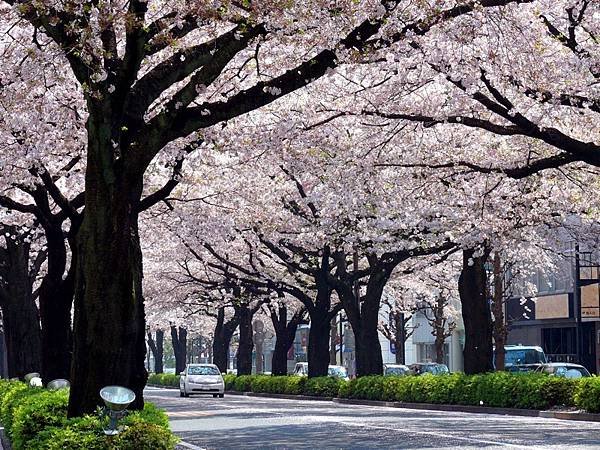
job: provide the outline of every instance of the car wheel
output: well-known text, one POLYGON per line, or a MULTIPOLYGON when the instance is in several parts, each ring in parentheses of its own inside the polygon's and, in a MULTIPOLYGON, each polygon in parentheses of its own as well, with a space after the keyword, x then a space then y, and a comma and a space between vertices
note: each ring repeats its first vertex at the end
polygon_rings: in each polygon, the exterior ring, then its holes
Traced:
POLYGON ((180 397, 184 397, 184 392, 180 391, 180 397))
POLYGON ((217 398, 217 394, 213 394, 213 398, 217 398))
POLYGON ((224 398, 224 394, 219 394, 219 398, 224 398))

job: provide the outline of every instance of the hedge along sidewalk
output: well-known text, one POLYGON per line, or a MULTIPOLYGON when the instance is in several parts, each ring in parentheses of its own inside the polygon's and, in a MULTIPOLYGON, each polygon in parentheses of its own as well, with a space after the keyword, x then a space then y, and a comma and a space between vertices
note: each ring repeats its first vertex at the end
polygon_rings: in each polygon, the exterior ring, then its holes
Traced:
POLYGON ((259 393, 263 396, 285 394, 287 398, 294 398, 293 394, 313 394, 317 386, 317 395, 324 397, 338 397, 346 400, 335 400, 341 402, 445 411, 459 411, 479 413, 505 414, 573 420, 599 421, 600 415, 592 413, 600 412, 600 377, 595 377, 575 380, 541 374, 512 374, 505 372, 497 372, 470 376, 458 373, 443 376, 395 377, 372 376, 355 379, 348 382, 326 378, 308 380, 300 377, 272 377, 261 375, 236 377, 229 375, 225 377, 226 389, 259 393), (551 410, 557 407, 578 408, 589 412, 568 412, 551 410))

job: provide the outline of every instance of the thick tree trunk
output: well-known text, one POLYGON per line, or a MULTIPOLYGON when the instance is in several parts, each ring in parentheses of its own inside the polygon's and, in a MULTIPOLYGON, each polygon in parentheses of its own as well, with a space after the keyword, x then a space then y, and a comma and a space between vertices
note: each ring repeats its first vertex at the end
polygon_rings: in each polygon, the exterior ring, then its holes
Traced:
POLYGON ((287 375, 287 360, 288 352, 294 341, 299 324, 304 320, 305 310, 299 311, 287 322, 287 309, 285 305, 280 305, 277 312, 274 307, 270 311, 276 338, 274 351, 272 357, 272 375, 287 375))
POLYGON ((239 314, 235 314, 229 320, 225 321, 225 307, 220 307, 217 313, 217 320, 214 332, 214 336, 212 346, 212 360, 222 373, 226 373, 228 366, 229 352, 230 342, 239 322, 239 314))
POLYGON ((163 373, 163 366, 164 344, 164 331, 159 329, 155 332, 156 336, 156 339, 153 338, 152 333, 148 330, 148 344, 154 358, 154 371, 157 375, 163 373))
POLYGON ((176 375, 184 371, 186 367, 187 361, 187 330, 182 327, 177 328, 174 324, 170 326, 172 342, 176 364, 176 375))
POLYGON ((41 332, 38 310, 33 297, 32 286, 29 269, 30 245, 17 235, 16 239, 6 238, 6 249, 0 248, 0 275, 4 278, 0 282, 0 304, 2 308, 3 329, 7 354, 8 378, 17 377, 21 378, 28 373, 35 372, 40 372, 42 364, 41 347, 41 332))
POLYGON ((161 328, 156 331, 156 342, 155 365, 155 373, 160 374, 164 372, 163 360, 164 354, 164 332, 161 328))
POLYGON ((338 292, 355 335, 356 371, 356 376, 377 375, 383 374, 383 362, 378 331, 380 305, 384 287, 388 279, 389 275, 386 271, 382 270, 370 274, 366 293, 359 304, 354 286, 346 285, 338 292))
POLYGON ((248 304, 244 303, 239 306, 240 315, 239 326, 239 339, 237 355, 237 375, 250 375, 252 372, 252 354, 254 346, 253 339, 252 317, 252 313, 248 304))
POLYGON ((308 309, 310 320, 307 355, 308 365, 308 377, 328 376, 329 354, 330 324, 332 319, 335 315, 337 310, 331 309, 331 298, 332 290, 327 281, 328 264, 324 263, 322 271, 315 278, 317 289, 317 293, 314 305, 308 309))
POLYGON ((92 100, 88 100, 88 152, 86 174, 85 213, 77 238, 77 267, 75 297, 74 342, 69 411, 70 417, 93 412, 101 402, 98 392, 105 385, 121 385, 132 389, 137 396, 129 409, 141 409, 143 405, 143 389, 147 381, 144 306, 142 294, 142 258, 138 229, 138 209, 142 191, 143 173, 133 161, 126 161, 127 149, 115 147, 114 136, 119 134, 111 122, 115 116, 107 99, 92 100))
POLYGON ((328 372, 329 356, 330 319, 320 314, 312 313, 311 317, 308 341, 308 349, 307 353, 308 365, 308 377, 314 377, 327 376, 328 372))
POLYGON ((483 256, 475 257, 473 250, 464 250, 463 255, 463 267, 459 279, 459 291, 462 307, 462 313, 465 330, 464 365, 465 374, 485 373, 493 370, 492 357, 492 327, 490 309, 487 296, 487 277, 485 265, 488 255, 487 251, 483 256))
POLYGON ((444 335, 445 331, 442 327, 442 329, 436 329, 435 343, 436 357, 436 363, 440 364, 444 364, 444 351, 445 337, 446 339, 445 333, 444 335))
POLYGON ((383 374, 383 362, 380 342, 377 327, 377 325, 373 326, 368 320, 363 320, 359 330, 355 330, 356 352, 356 373, 358 377, 369 375, 379 375, 383 374))
MULTIPOLYGON (((67 263, 67 249, 61 223, 49 223, 44 226, 48 250, 48 263, 47 272, 41 284, 39 294, 40 317, 42 332, 42 377, 45 383, 58 378, 69 379, 71 367, 73 340, 71 325, 71 312, 73 304, 77 255, 74 249, 76 243, 72 240, 71 265, 67 274, 63 279, 67 263)), ((71 223, 71 231, 75 233, 79 226, 79 223, 71 223)))

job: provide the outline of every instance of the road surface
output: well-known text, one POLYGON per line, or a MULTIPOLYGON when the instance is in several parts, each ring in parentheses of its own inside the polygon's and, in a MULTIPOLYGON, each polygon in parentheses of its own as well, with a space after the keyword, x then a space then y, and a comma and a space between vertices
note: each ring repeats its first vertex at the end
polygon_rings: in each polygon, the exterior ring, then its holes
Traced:
POLYGON ((211 395, 180 398, 178 390, 146 388, 146 399, 165 409, 170 417, 172 431, 182 438, 180 449, 421 449, 527 448, 532 449, 600 449, 600 423, 567 421, 553 419, 430 411, 368 406, 343 405, 324 401, 302 401, 226 395, 224 399, 213 399, 211 395))

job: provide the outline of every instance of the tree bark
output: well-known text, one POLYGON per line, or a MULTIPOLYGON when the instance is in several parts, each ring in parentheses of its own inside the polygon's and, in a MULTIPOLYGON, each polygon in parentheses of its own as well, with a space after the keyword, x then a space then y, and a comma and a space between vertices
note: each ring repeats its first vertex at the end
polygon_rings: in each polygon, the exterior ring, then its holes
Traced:
POLYGON ((332 319, 339 309, 331 308, 331 298, 332 290, 327 281, 328 264, 322 264, 323 268, 315 277, 317 292, 316 298, 314 304, 305 306, 310 306, 308 310, 310 318, 310 324, 307 355, 308 365, 308 377, 316 377, 327 376, 328 372, 329 357, 330 324, 332 319))
POLYGON ((33 298, 33 286, 29 271, 30 245, 18 233, 14 232, 15 239, 6 238, 6 249, 0 248, 0 274, 3 281, 0 287, 0 305, 2 309, 3 328, 7 354, 8 378, 17 377, 21 378, 28 373, 35 372, 40 372, 42 364, 41 345, 41 332, 38 309, 33 298))
POLYGON ((92 413, 100 402, 98 392, 105 385, 121 385, 132 389, 137 396, 129 409, 142 409, 144 404, 143 391, 147 378, 145 366, 146 345, 144 304, 142 294, 142 257, 138 227, 138 210, 143 188, 143 168, 134 160, 128 161, 128 148, 119 146, 120 126, 112 122, 120 115, 112 109, 111 98, 88 98, 88 116, 87 126, 88 142, 84 217, 77 236, 77 271, 76 275, 73 362, 71 374, 71 387, 68 412, 70 417, 92 413))
POLYGON ((160 329, 157 329, 155 335, 156 333, 156 339, 153 338, 152 333, 148 330, 148 344, 154 358, 154 371, 156 374, 160 374, 164 372, 163 364, 164 346, 164 331, 160 329))
POLYGON ((239 327, 239 339, 237 355, 237 375, 250 375, 252 372, 252 354, 254 346, 253 340, 252 313, 248 304, 243 302, 239 307, 240 312, 239 327))
POLYGON ((177 328, 174 324, 170 326, 172 342, 176 364, 176 375, 184 371, 186 367, 187 361, 187 330, 182 327, 177 328))
POLYGON ((271 317, 276 338, 274 351, 272 357, 272 375, 287 375, 287 361, 288 352, 294 341, 299 324, 304 321, 304 317, 306 310, 303 308, 295 313, 288 323, 287 318, 287 307, 281 304, 278 309, 271 307, 271 317))
POLYGON ((229 351, 230 343, 233 335, 239 323, 239 314, 237 311, 229 320, 225 321, 225 307, 219 307, 217 314, 217 320, 214 332, 214 335, 212 347, 212 360, 222 373, 226 373, 228 367, 229 351))
POLYGON ((381 270, 377 269, 375 263, 372 264, 373 271, 369 277, 366 294, 359 300, 354 284, 349 284, 347 280, 339 280, 336 289, 341 300, 355 335, 356 371, 356 376, 379 375, 383 374, 383 362, 378 331, 380 305, 384 287, 389 277, 389 273, 382 266, 381 270))
POLYGON ((43 226, 45 233, 47 245, 47 271, 39 288, 39 304, 42 335, 42 369, 41 374, 45 383, 58 378, 69 379, 71 367, 73 347, 73 339, 71 319, 71 314, 75 289, 75 279, 77 263, 76 241, 74 237, 79 229, 81 223, 80 219, 72 219, 68 235, 71 249, 71 257, 70 266, 67 271, 67 248, 63 228, 63 220, 51 216, 44 221, 43 226))
POLYGON ((485 373, 493 370, 492 331, 491 315, 487 295, 487 277, 485 265, 489 252, 485 251, 483 256, 474 257, 474 250, 463 250, 463 265, 459 280, 459 291, 462 307, 462 313, 465 330, 464 365, 465 374, 485 373))

